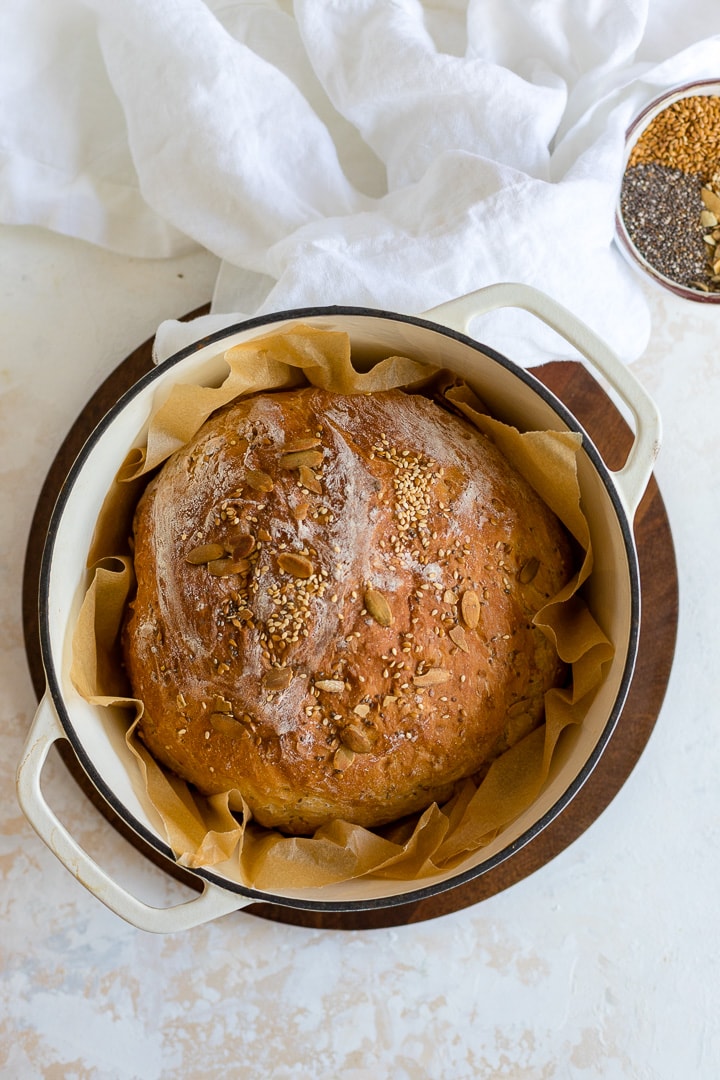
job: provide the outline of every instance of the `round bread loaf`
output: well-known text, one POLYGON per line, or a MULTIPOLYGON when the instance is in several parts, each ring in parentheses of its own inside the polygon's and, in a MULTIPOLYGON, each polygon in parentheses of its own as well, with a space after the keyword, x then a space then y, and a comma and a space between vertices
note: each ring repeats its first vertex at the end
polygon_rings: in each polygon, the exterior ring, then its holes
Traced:
POLYGON ((552 643, 532 622, 539 608, 565 584, 572 572, 571 544, 559 521, 489 439, 432 400, 399 390, 344 396, 313 388, 249 396, 213 415, 190 443, 169 459, 147 488, 134 515, 134 560, 138 588, 123 633, 125 661, 134 694, 145 703, 138 732, 153 756, 206 795, 238 788, 259 824, 304 836, 333 818, 375 827, 447 799, 461 781, 543 720, 544 693, 566 676, 552 643))

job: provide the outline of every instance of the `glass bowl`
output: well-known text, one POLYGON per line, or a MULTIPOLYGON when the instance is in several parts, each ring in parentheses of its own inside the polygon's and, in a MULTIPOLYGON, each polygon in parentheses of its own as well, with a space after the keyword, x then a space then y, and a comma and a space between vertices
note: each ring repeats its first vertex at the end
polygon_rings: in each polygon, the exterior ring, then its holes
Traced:
MULTIPOLYGON (((720 282, 714 283, 718 291, 706 291, 701 287, 679 282, 670 277, 650 261, 631 238, 631 232, 623 216, 623 187, 621 186, 616 206, 615 224, 617 246, 633 267, 651 281, 678 296, 701 303, 720 304, 720 282)), ((625 178, 629 160, 639 140, 658 116, 675 103, 685 98, 715 96, 720 98, 720 79, 705 79, 678 86, 661 94, 648 103, 634 119, 627 130, 623 166, 623 183, 625 178)), ((720 140, 718 146, 718 167, 720 170, 720 140)), ((698 218, 704 206, 698 202, 698 218)), ((717 129, 720 135, 720 109, 717 129)), ((717 253, 720 259, 720 240, 717 253)))

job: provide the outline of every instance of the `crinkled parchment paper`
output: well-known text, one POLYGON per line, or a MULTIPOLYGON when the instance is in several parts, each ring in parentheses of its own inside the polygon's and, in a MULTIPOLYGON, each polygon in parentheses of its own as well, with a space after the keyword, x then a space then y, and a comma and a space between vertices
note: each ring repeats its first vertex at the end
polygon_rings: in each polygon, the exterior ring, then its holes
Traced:
POLYGON ((141 784, 180 863, 189 867, 210 866, 237 858, 240 879, 249 886, 268 890, 319 885, 369 875, 412 881, 452 867, 486 843, 533 802, 544 784, 560 733, 569 725, 581 723, 613 651, 578 591, 593 567, 588 528, 581 508, 575 462, 581 438, 572 433, 520 432, 491 418, 472 391, 450 374, 402 357, 390 357, 363 374, 353 368, 347 334, 298 325, 232 348, 225 353, 229 374, 218 388, 177 383, 151 416, 146 449, 131 451, 121 467, 98 520, 87 562, 92 576, 74 633, 72 679, 80 694, 94 704, 128 708, 127 744, 136 760, 141 784), (572 667, 571 685, 547 693, 545 723, 495 760, 481 783, 465 780, 450 801, 397 824, 374 831, 335 820, 308 838, 291 838, 254 824, 238 790, 207 798, 157 764, 134 733, 143 703, 129 696, 118 642, 126 604, 134 585, 129 540, 133 508, 150 473, 191 438, 212 412, 240 395, 308 384, 343 393, 378 391, 400 386, 428 393, 462 413, 482 431, 490 435, 564 523, 585 554, 574 580, 539 612, 536 620, 555 641, 560 657, 572 667))

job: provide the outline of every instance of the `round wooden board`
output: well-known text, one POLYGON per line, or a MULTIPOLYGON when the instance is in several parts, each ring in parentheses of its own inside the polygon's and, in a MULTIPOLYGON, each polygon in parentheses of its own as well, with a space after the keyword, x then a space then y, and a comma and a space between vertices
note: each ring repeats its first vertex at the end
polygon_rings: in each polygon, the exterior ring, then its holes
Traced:
MULTIPOLYGON (((636 515, 635 530, 639 556, 643 610, 637 662, 629 694, 613 736, 594 771, 564 812, 532 841, 500 865, 468 883, 424 900, 385 909, 344 913, 318 913, 259 903, 243 909, 243 913, 300 926, 330 929, 372 929, 424 921, 471 906, 510 887, 543 866, 578 838, 599 816, 621 788, 637 762, 652 731, 664 697, 672 665, 678 618, 678 578, 670 526, 657 482, 652 478, 636 515)), ((26 653, 38 699, 46 690, 39 644, 37 607, 41 553, 37 538, 45 535, 55 500, 69 469, 84 442, 105 413, 130 386, 152 366, 152 343, 150 339, 127 357, 96 391, 70 430, 51 467, 38 499, 26 552, 23 583, 23 617, 26 653)), ((534 374, 564 402, 592 437, 610 469, 621 468, 633 437, 614 404, 579 362, 553 362, 534 369, 534 374)), ((174 877, 197 889, 198 879, 163 857, 125 825, 94 788, 65 740, 57 744, 68 769, 89 800, 139 852, 174 877)))

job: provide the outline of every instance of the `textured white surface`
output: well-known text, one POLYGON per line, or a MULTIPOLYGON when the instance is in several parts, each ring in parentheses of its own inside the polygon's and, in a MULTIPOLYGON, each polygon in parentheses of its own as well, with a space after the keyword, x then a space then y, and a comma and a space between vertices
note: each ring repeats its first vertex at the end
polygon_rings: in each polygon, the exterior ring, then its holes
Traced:
MULTIPOLYGON (((239 913, 176 937, 155 937, 126 926, 77 883, 27 826, 14 797, 14 772, 36 704, 24 654, 20 605, 22 557, 34 507, 47 470, 69 426, 100 381, 165 318, 181 315, 209 298, 218 268, 215 258, 199 253, 160 263, 120 257, 37 230, 5 227, 0 232, 0 405, 2 536, 0 667, 3 706, 0 737, 0 1076, 11 1078, 166 1078, 259 1077, 277 1080, 458 1080, 488 1076, 514 1080, 715 1079, 720 1067, 719 868, 717 618, 720 601, 720 367, 717 356, 719 312, 648 292, 654 322, 650 347, 633 368, 661 406, 666 437, 656 472, 671 520, 679 565, 681 608, 676 661, 667 696, 649 745, 627 783, 601 818, 562 855, 520 884, 477 906, 425 923, 381 931, 323 932, 284 926, 239 913)), ((185 890, 137 854, 92 808, 54 752, 42 780, 49 803, 105 868, 149 902, 164 904, 185 899, 185 890)))

